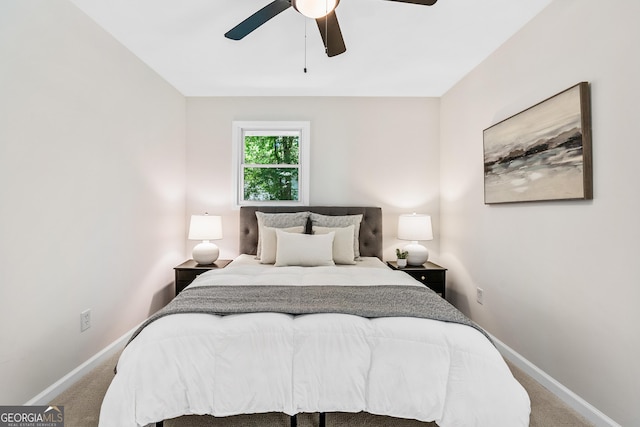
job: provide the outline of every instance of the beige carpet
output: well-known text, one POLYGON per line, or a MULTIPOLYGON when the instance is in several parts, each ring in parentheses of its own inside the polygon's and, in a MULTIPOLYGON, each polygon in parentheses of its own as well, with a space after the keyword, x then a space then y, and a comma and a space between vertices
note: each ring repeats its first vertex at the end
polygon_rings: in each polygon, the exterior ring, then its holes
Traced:
MULTIPOLYGON (((65 406, 65 427, 94 427, 98 425, 99 410, 104 395, 113 376, 114 368, 118 354, 95 369, 76 384, 56 398, 51 404, 65 406)), ((586 427, 593 426, 531 378, 516 368, 510 365, 514 375, 529 393, 532 404, 530 427, 586 427)), ((273 413, 272 414, 244 415, 222 418, 216 418, 205 416, 187 416, 164 422, 165 427, 289 427, 289 417, 283 414, 273 413)), ((436 423, 425 423, 416 421, 379 416, 362 413, 357 414, 331 413, 327 415, 327 427, 435 427, 436 423)), ((298 427, 311 427, 318 426, 318 414, 299 414, 298 419, 298 427)))

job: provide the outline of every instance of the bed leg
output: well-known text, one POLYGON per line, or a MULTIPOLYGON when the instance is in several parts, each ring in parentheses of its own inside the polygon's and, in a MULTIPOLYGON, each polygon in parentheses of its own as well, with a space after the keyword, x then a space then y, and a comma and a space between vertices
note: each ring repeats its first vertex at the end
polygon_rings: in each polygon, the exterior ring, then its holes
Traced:
POLYGON ((319 415, 319 427, 326 427, 326 413, 322 412, 319 415))
POLYGON ((290 416, 290 426, 293 427, 297 427, 297 415, 292 415, 294 416, 290 416))
POLYGON ((156 422, 156 427, 163 427, 163 421, 156 422))

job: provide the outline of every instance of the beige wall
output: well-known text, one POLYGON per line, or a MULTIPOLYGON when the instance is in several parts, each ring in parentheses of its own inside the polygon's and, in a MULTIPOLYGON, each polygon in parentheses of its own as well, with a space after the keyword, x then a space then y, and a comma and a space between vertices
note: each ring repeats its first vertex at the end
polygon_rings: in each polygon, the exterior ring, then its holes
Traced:
POLYGON ((442 258, 449 269, 449 293, 454 303, 507 345, 623 426, 640 425, 637 403, 640 396, 640 365, 637 360, 640 349, 640 309, 640 275, 637 263, 640 234, 640 198, 637 161, 640 156, 637 131, 640 58, 638 51, 640 3, 632 1, 563 0, 555 2, 446 94, 441 101, 441 172, 442 258), (594 201, 556 202, 488 206, 483 204, 482 130, 582 80, 591 82, 593 130, 594 201), (476 286, 484 288, 484 306, 475 302, 476 286))
MULTIPOLYGON (((311 122, 311 168, 310 203, 317 205, 374 205, 383 207, 385 256, 390 259, 395 248, 407 244, 396 239, 397 217, 400 213, 422 212, 433 215, 435 240, 424 244, 437 256, 439 241, 439 100, 434 98, 266 97, 259 98, 241 97, 222 97, 218 98, 188 98, 187 109, 187 215, 208 212, 223 215, 225 239, 217 242, 221 249, 221 257, 235 257, 238 253, 238 213, 232 208, 233 200, 231 126, 233 120, 307 120, 311 122)), ((196 242, 188 242, 188 255, 196 242)))
POLYGON ((166 299, 172 279, 172 267, 182 260, 184 251, 185 135, 185 99, 66 0, 29 1, 3 0, 0 7, 0 210, 0 404, 23 404, 138 324, 166 299), (92 328, 80 334, 80 311, 92 309, 92 328))

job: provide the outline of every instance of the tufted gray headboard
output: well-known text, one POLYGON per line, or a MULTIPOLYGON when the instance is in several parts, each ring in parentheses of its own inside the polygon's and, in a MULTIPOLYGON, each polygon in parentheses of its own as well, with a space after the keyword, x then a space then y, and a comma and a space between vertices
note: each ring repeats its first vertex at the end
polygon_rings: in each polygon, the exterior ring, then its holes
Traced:
POLYGON ((361 256, 377 257, 382 260, 382 215, 381 208, 377 207, 298 206, 293 207, 277 206, 266 206, 262 207, 252 206, 244 206, 240 208, 240 252, 246 254, 256 254, 257 250, 258 234, 258 227, 255 212, 260 211, 268 213, 278 213, 308 211, 326 215, 352 215, 363 214, 363 219, 360 228, 360 250, 361 256))

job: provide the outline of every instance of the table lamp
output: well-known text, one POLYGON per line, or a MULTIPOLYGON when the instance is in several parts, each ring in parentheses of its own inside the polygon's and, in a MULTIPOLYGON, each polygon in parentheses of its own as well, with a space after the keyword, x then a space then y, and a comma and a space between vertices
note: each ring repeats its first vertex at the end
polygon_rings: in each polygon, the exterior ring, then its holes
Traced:
POLYGON ((201 240, 202 242, 198 244, 193 248, 192 257, 199 265, 206 265, 214 263, 218 258, 219 254, 219 250, 218 246, 209 240, 213 240, 222 239, 221 216, 211 216, 206 213, 203 215, 192 215, 190 223, 188 240, 201 240))
POLYGON ((412 213, 414 214, 404 214, 399 217, 398 226, 398 239, 411 241, 411 243, 405 246, 404 250, 408 252, 407 264, 410 266, 418 266, 424 264, 428 259, 429 254, 427 248, 417 242, 420 241, 433 240, 433 235, 430 215, 412 213))

